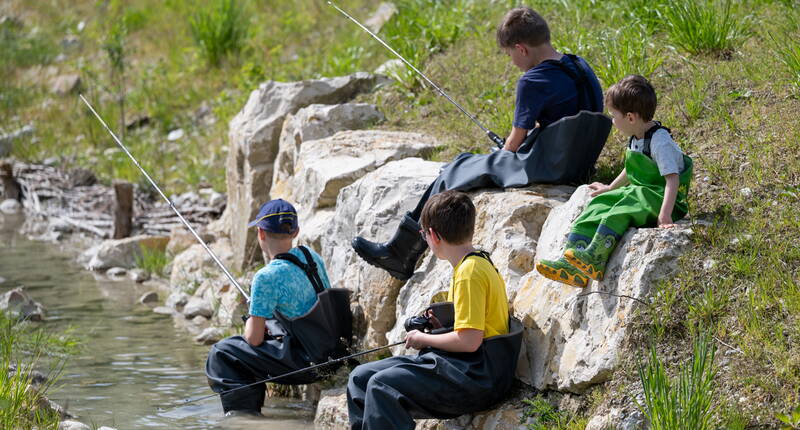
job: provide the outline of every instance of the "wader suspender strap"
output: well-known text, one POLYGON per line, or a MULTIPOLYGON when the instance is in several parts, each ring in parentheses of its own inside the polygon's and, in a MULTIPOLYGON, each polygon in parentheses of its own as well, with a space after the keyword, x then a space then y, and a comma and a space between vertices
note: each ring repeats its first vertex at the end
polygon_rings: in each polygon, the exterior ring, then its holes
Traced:
POLYGON ((298 247, 304 255, 307 263, 303 263, 294 255, 290 253, 282 253, 275 256, 274 259, 281 259, 293 263, 304 271, 316 292, 318 294, 324 291, 324 287, 317 270, 317 267, 310 253, 307 248, 303 246, 298 247))
POLYGON ((488 260, 495 270, 499 273, 498 269, 496 267, 490 257, 489 253, 485 251, 474 251, 476 252, 471 252, 467 254, 464 258, 465 259, 471 256, 477 256, 485 259, 488 260))
POLYGON ((601 109, 597 106, 580 106, 585 102, 592 104, 592 100, 588 97, 588 93, 586 87, 588 81, 585 72, 581 66, 576 55, 572 54, 564 54, 564 56, 570 59, 578 72, 577 75, 573 70, 568 67, 561 61, 551 60, 546 60, 550 63, 558 67, 575 82, 576 87, 578 94, 578 99, 579 110, 583 110, 600 111, 601 109))
MULTIPOLYGON (((641 152, 648 157, 652 159, 651 152, 651 143, 652 137, 657 130, 662 129, 666 130, 667 132, 671 134, 671 130, 669 128, 662 126, 660 122, 654 120, 655 125, 650 128, 646 131, 644 136, 644 140, 641 152)), ((632 150, 632 146, 635 136, 630 136, 628 148, 632 150)))

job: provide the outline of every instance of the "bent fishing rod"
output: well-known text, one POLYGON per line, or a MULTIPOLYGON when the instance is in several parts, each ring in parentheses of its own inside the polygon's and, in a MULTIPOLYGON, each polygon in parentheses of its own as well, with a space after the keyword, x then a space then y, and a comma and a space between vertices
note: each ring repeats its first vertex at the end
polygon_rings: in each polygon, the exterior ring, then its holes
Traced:
POLYGON ((317 364, 276 376, 272 376, 262 380, 221 392, 203 396, 201 397, 184 399, 176 403, 173 407, 178 407, 217 396, 227 394, 238 390, 273 381, 282 378, 302 373, 322 367, 340 362, 371 353, 403 344, 406 340, 402 340, 394 343, 370 349, 365 351, 361 351, 344 357, 329 360, 323 363, 317 364))
POLYGON ((173 210, 180 220, 205 249, 215 263, 219 266, 230 281, 239 291, 244 296, 248 303, 250 302, 250 297, 244 290, 228 270, 217 256, 199 235, 178 210, 173 203, 164 193, 156 183, 106 123, 81 93, 79 97, 110 134, 118 145, 127 155, 164 200, 168 203, 169 207, 173 210))
POLYGON ((378 36, 373 32, 358 21, 331 1, 329 0, 326 2, 365 31, 396 56, 405 64, 424 79, 424 80, 434 88, 480 128, 485 132, 488 137, 498 148, 502 149, 505 143, 504 139, 484 126, 477 118, 469 113, 430 79, 378 36))

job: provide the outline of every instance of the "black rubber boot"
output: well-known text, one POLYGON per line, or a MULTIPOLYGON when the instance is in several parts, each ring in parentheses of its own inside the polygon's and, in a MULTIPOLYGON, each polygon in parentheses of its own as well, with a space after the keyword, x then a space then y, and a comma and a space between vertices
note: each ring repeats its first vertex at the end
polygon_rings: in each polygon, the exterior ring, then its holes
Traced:
POLYGON ((399 226, 393 237, 387 242, 382 244, 369 241, 361 237, 355 237, 350 244, 360 257, 370 264, 388 271, 395 278, 404 281, 410 278, 414 271, 417 261, 427 248, 427 244, 420 235, 420 225, 407 213, 401 221, 399 226))

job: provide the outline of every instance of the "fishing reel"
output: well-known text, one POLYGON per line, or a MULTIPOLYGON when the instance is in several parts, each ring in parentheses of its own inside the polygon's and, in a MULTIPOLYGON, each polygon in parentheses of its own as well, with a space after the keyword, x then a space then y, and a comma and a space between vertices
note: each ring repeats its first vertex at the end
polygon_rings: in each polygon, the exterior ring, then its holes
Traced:
POLYGON ((432 308, 427 308, 422 314, 410 317, 404 321, 404 327, 407 332, 417 330, 423 332, 429 333, 434 330, 442 328, 442 325, 433 312, 432 308))

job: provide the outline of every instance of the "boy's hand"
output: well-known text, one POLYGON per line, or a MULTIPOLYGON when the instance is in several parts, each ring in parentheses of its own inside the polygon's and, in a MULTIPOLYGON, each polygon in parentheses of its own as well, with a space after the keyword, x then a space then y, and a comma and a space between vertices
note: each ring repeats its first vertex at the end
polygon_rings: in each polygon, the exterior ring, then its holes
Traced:
POLYGON ((421 332, 417 330, 413 330, 406 334, 406 341, 405 346, 408 348, 418 349, 418 350, 428 346, 424 341, 427 334, 421 332))
POLYGON ((590 194, 591 197, 593 197, 608 191, 612 190, 612 188, 608 185, 599 182, 595 182, 589 185, 588 184, 589 189, 593 191, 590 194))
POLYGON ((672 228, 676 226, 673 222, 673 221, 670 215, 666 215, 660 214, 658 218, 658 227, 661 228, 672 228))

